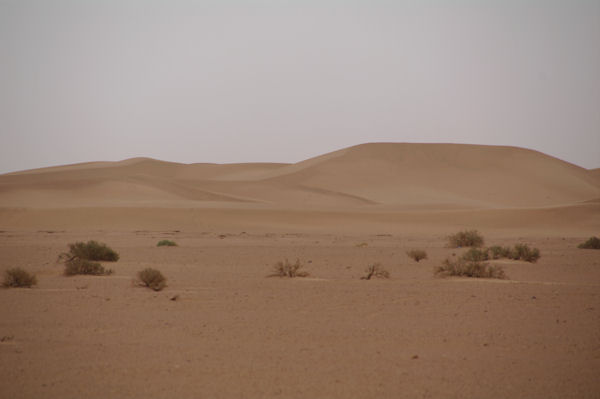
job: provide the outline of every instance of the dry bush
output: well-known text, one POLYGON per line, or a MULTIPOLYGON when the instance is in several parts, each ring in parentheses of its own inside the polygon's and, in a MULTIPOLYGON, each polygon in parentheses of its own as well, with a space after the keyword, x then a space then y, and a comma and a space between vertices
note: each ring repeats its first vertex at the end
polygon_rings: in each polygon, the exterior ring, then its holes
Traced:
POLYGON ((466 261, 476 262, 480 262, 489 260, 489 256, 488 249, 470 248, 467 252, 462 255, 461 258, 466 261))
POLYGON ((305 277, 310 276, 308 272, 303 271, 299 270, 303 267, 298 258, 292 265, 287 258, 283 261, 280 261, 275 264, 274 267, 273 273, 267 277, 288 277, 292 278, 297 277, 305 277))
POLYGON ((86 259, 76 258, 65 260, 65 268, 64 273, 66 276, 81 275, 109 275, 114 272, 110 269, 106 269, 98 262, 91 261, 86 259))
POLYGON ((7 288, 12 287, 30 287, 37 284, 37 280, 36 276, 29 273, 22 268, 16 267, 17 268, 12 268, 5 271, 4 279, 2 285, 7 288))
POLYGON ((592 237, 591 237, 585 242, 579 245, 578 244, 578 248, 583 249, 600 249, 600 238, 594 236, 592 237))
POLYGON ((166 279, 160 271, 152 268, 147 268, 138 272, 137 276, 138 276, 140 286, 141 285, 152 289, 155 291, 159 291, 166 287, 166 279))
POLYGON ((384 278, 386 279, 390 277, 390 273, 386 270, 383 267, 380 263, 373 263, 375 264, 368 265, 366 269, 365 268, 365 273, 368 273, 364 276, 360 278, 364 280, 369 280, 373 277, 384 278))
POLYGON ((540 251, 536 248, 531 249, 528 245, 524 244, 516 244, 512 252, 510 258, 517 260, 523 260, 528 262, 535 263, 540 257, 540 251))
POLYGON ((505 258, 517 260, 523 260, 529 262, 534 263, 541 257, 539 249, 535 248, 531 249, 528 245, 524 244, 517 244, 512 248, 508 247, 494 246, 488 248, 487 251, 489 255, 491 252, 491 259, 498 259, 505 258))
POLYGON ((436 275, 459 276, 481 278, 492 278, 505 279, 507 277, 502 267, 497 265, 489 265, 488 263, 476 261, 469 261, 462 258, 459 258, 453 261, 448 259, 443 262, 443 265, 436 268, 435 273, 436 275))
POLYGON ((478 230, 465 230, 449 236, 448 239, 448 246, 452 248, 465 247, 479 247, 483 246, 484 242, 483 236, 479 234, 478 230))
POLYGON ((491 259, 510 258, 512 252, 510 248, 508 247, 494 246, 492 246, 488 248, 489 253, 491 253, 491 259))
POLYGON ((114 262, 118 261, 119 257, 118 253, 113 250, 105 244, 92 240, 91 240, 86 243, 82 242, 77 242, 69 245, 69 252, 61 254, 61 258, 76 258, 94 261, 107 261, 114 262))
POLYGON ((91 240, 86 243, 80 242, 69 244, 69 251, 59 255, 59 261, 63 261, 65 265, 64 274, 68 276, 83 274, 84 275, 108 275, 112 273, 112 270, 104 268, 100 263, 96 262, 100 260, 113 262, 119 260, 119 255, 113 250, 105 244, 91 240))
POLYGON ((167 239, 163 240, 162 240, 157 243, 157 246, 177 246, 179 245, 175 242, 170 240, 165 240, 167 239))
POLYGON ((409 250, 411 251, 407 251, 407 255, 418 263, 420 260, 427 259, 427 253, 423 250, 409 250))

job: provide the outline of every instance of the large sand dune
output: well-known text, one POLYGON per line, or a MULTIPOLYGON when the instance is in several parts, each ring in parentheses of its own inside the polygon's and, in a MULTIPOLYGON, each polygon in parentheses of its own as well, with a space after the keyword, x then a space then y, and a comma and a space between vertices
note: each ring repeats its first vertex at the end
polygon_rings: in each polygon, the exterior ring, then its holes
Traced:
POLYGON ((215 204, 242 203, 285 208, 337 208, 344 207, 370 209, 445 209, 561 206, 600 197, 600 184, 596 173, 534 151, 511 147, 441 144, 401 144, 382 143, 355 146, 294 164, 182 164, 139 158, 118 162, 98 162, 25 171, 0 176, 0 207, 57 208, 79 206, 127 206, 202 207, 215 204))

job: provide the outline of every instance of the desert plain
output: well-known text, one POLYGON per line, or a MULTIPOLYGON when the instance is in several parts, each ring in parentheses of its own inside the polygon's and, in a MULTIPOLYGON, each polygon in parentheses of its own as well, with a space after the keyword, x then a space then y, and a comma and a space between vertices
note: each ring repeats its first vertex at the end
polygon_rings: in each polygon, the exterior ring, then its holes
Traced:
POLYGON ((33 288, 0 289, 0 398, 600 398, 600 251, 577 248, 587 237, 600 235, 600 174, 535 151, 520 148, 470 145, 377 143, 351 147, 294 164, 180 164, 144 158, 61 166, 0 175, 0 273, 17 266, 36 274, 39 283, 33 288), (535 263, 504 259, 489 261, 504 268, 508 279, 440 277, 433 272, 447 258, 459 257, 467 248, 448 248, 448 234, 475 228, 485 237, 485 246, 523 243, 539 249, 542 257, 535 263), (57 258, 71 242, 93 240, 104 242, 120 254, 119 262, 104 264, 115 272, 108 276, 65 276, 57 258), (147 267, 159 269, 167 278, 167 288, 157 292, 136 285, 136 272, 147 267), (268 277, 277 261, 299 259, 308 278, 268 277), (361 280, 367 266, 378 262, 390 273, 390 279, 361 280), (405 253, 412 249, 426 250, 428 258, 417 263, 405 253), (163 238, 175 241, 178 247, 156 247, 163 238))

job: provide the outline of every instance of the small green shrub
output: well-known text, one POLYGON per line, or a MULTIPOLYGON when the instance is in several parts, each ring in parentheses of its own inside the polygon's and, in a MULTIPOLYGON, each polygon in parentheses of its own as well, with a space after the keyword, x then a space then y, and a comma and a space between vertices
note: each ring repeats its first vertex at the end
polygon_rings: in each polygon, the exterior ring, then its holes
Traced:
POLYGON ((147 268, 138 272, 138 278, 141 285, 152 289, 155 291, 159 291, 166 287, 166 279, 162 273, 158 270, 151 268, 147 268))
POLYGON ((384 278, 386 279, 390 277, 390 273, 386 270, 383 267, 380 263, 375 263, 367 266, 365 270, 366 275, 360 278, 364 280, 369 280, 373 277, 384 278))
POLYGON ((16 268, 12 268, 5 271, 4 280, 2 284, 5 288, 14 287, 30 287, 37 284, 37 280, 36 276, 29 273, 21 268, 17 267, 16 268))
POLYGON ((443 263, 443 265, 435 268, 435 275, 458 276, 480 278, 490 278, 505 279, 507 277, 502 267, 497 265, 489 265, 488 263, 476 261, 469 261, 462 258, 459 258, 455 260, 446 259, 443 263))
POLYGON ((308 272, 303 271, 299 270, 303 267, 298 258, 294 264, 289 262, 287 258, 283 261, 280 261, 275 264, 274 267, 273 273, 267 277, 287 277, 291 278, 298 277, 305 277, 310 276, 308 272))
POLYGON ((585 242, 579 245, 578 244, 578 248, 583 249, 600 249, 600 238, 594 236, 592 237, 591 237, 585 242))
POLYGON ((175 242, 170 240, 162 240, 157 243, 157 246, 177 246, 179 245, 175 242))
POLYGON ((427 259, 427 253, 423 250, 409 250, 411 251, 407 251, 407 255, 418 263, 420 260, 427 259))
POLYGON ((119 257, 118 253, 117 253, 105 244, 92 240, 91 240, 86 243, 82 242, 77 242, 69 245, 69 252, 63 255, 70 258, 77 258, 94 261, 109 261, 114 262, 118 261, 119 257))
POLYGON ((449 236, 448 239, 448 243, 449 247, 453 248, 464 247, 479 247, 483 246, 484 242, 483 236, 479 234, 478 230, 465 230, 449 236))
POLYGON ((73 258, 65 261, 65 268, 64 273, 66 276, 81 275, 109 275, 113 273, 112 269, 106 269, 98 262, 91 261, 86 259, 77 258, 73 258))
POLYGON ((471 248, 460 257, 466 261, 476 262, 480 262, 489 260, 489 258, 488 249, 471 248))

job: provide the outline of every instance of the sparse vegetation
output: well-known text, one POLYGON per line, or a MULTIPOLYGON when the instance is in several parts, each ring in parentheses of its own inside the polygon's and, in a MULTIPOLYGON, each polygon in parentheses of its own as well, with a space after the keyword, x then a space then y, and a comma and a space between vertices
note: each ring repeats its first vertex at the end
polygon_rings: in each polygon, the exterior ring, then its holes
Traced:
POLYGON ((360 278, 364 280, 369 280, 373 277, 384 278, 386 279, 390 277, 390 273, 386 270, 383 267, 380 263, 375 263, 367 266, 365 270, 366 275, 360 278))
POLYGON ((2 285, 7 288, 14 287, 30 287, 37 284, 37 279, 35 275, 31 274, 23 269, 18 267, 12 268, 5 271, 4 278, 2 285))
POLYGON ((476 230, 465 230, 449 236, 448 239, 448 243, 449 247, 453 248, 464 247, 480 247, 484 245, 484 239, 482 235, 476 230))
POLYGON ((423 250, 409 250, 411 251, 407 251, 407 255, 418 263, 421 260, 427 259, 427 253, 423 250))
POLYGON ((166 287, 166 279, 162 273, 158 270, 151 268, 147 268, 138 272, 138 277, 140 285, 147 287, 155 291, 159 291, 166 287))
POLYGON ((507 277, 502 267, 498 265, 490 265, 489 263, 477 261, 472 261, 466 260, 461 257, 455 260, 446 259, 443 263, 443 265, 436 268, 435 273, 436 275, 457 276, 480 278, 492 278, 505 279, 507 277))
POLYGON ((600 249, 600 238, 594 236, 592 237, 591 237, 585 242, 579 245, 578 244, 578 248, 583 249, 600 249))
POLYGON ((283 261, 280 261, 275 264, 273 273, 268 276, 271 277, 288 277, 292 278, 297 277, 305 277, 310 276, 308 272, 303 271, 299 270, 303 267, 298 258, 292 265, 287 258, 283 261))
POLYGON ((95 261, 109 261, 113 262, 119 260, 119 255, 113 250, 105 244, 91 240, 86 243, 82 242, 77 242, 69 245, 69 252, 63 253, 59 256, 59 261, 63 261, 65 265, 64 275, 70 276, 80 274, 95 275, 107 275, 112 273, 112 270, 104 268, 101 264, 95 261))
POLYGON ((157 243, 157 246, 170 246, 168 247, 177 246, 179 245, 175 242, 171 240, 165 240, 167 239, 163 240, 162 240, 157 243))
POLYGON ((100 263, 84 259, 78 258, 73 258, 65 261, 65 268, 64 273, 66 276, 81 275, 109 275, 113 273, 112 269, 107 269, 103 267, 100 263))

